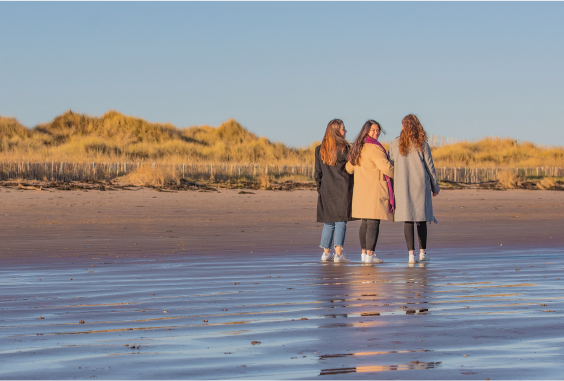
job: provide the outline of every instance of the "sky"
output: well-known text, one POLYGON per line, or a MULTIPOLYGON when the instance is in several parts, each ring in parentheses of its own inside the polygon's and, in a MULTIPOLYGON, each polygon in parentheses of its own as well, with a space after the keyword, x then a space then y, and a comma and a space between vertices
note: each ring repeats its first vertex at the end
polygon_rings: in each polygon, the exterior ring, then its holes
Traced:
POLYGON ((564 104, 564 2, 129 2, 0 2, 0 115, 14 117, 29 128, 49 121, 69 109, 97 117, 112 109, 153 122, 169 122, 180 128, 198 125, 217 126, 231 117, 258 135, 296 147, 304 147, 321 140, 328 122, 334 118, 342 118, 348 131, 347 139, 353 140, 367 118, 379 121, 388 133, 380 139, 391 140, 401 131, 401 118, 410 113, 416 114, 429 134, 471 140, 486 136, 510 137, 547 145, 564 145, 564 119, 561 115, 564 104))

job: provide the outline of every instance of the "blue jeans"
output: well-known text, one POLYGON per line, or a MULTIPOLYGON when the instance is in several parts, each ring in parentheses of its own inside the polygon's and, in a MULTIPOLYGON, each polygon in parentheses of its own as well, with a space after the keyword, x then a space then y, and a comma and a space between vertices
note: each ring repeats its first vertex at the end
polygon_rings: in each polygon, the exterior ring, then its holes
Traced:
POLYGON ((334 239, 334 246, 339 246, 344 247, 344 244, 346 232, 346 221, 340 221, 342 222, 325 223, 323 228, 321 238, 320 247, 324 249, 331 249, 331 244, 334 239))

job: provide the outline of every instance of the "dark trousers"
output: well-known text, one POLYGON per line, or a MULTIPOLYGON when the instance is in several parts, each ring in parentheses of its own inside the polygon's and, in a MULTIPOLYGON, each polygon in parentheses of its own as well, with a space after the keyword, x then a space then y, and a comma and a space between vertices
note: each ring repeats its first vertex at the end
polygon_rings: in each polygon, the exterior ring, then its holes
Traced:
POLYGON ((409 251, 414 251, 414 223, 417 227, 417 231, 419 239, 419 247, 424 250, 426 249, 427 235, 427 224, 425 221, 421 222, 414 222, 406 221, 404 227, 404 233, 407 246, 409 251))
POLYGON ((361 247, 362 250, 374 251, 376 246, 379 234, 380 219, 362 219, 359 231, 359 235, 361 247))

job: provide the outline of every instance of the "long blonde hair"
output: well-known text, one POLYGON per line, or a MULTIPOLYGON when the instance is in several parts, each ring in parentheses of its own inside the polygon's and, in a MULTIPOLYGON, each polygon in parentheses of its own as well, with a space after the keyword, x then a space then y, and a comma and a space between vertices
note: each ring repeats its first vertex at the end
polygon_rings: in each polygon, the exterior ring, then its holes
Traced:
POLYGON ((337 161, 338 151, 342 152, 350 146, 342 135, 340 130, 344 125, 343 121, 339 119, 333 119, 328 123, 325 134, 321 143, 320 154, 321 159, 324 164, 332 166, 336 165, 337 161))

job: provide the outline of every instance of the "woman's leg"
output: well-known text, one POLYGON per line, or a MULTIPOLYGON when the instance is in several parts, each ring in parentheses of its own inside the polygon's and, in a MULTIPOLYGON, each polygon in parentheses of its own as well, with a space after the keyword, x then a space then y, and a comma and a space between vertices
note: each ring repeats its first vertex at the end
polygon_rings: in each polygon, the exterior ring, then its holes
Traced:
POLYGON ((367 225, 367 221, 366 219, 362 219, 359 231, 359 236, 362 253, 366 253, 366 243, 367 225))
POLYGON ((408 250, 411 254, 413 254, 414 248, 414 222, 408 221, 406 221, 404 225, 404 234, 408 250))
POLYGON ((341 255, 344 244, 346 233, 346 221, 342 221, 340 222, 335 222, 334 225, 335 226, 334 231, 335 231, 334 238, 335 254, 337 255, 341 255))
POLYGON ((427 232, 427 224, 424 220, 423 222, 417 222, 417 229, 419 240, 419 245, 420 249, 419 260, 422 261, 430 261, 430 257, 426 254, 427 232))
POLYGON ((378 238, 379 234, 379 230, 380 220, 378 219, 370 219, 367 221, 366 246, 367 250, 364 263, 382 263, 383 261, 377 257, 374 253, 378 238))
POLYGON ((412 264, 415 263, 419 262, 419 258, 414 256, 414 222, 408 221, 406 221, 404 225, 404 233, 406 242, 408 249, 408 263, 412 264))
POLYGON ((324 224, 321 237, 320 247, 324 249, 324 253, 328 254, 330 252, 334 234, 335 228, 335 223, 324 223, 324 224))
POLYGON ((367 221, 366 244, 367 254, 372 255, 375 250, 379 234, 379 230, 380 220, 378 219, 371 219, 367 221))
POLYGON ((427 235, 427 223, 424 221, 420 222, 417 222, 417 230, 419 241, 420 253, 425 253, 426 251, 427 235))

